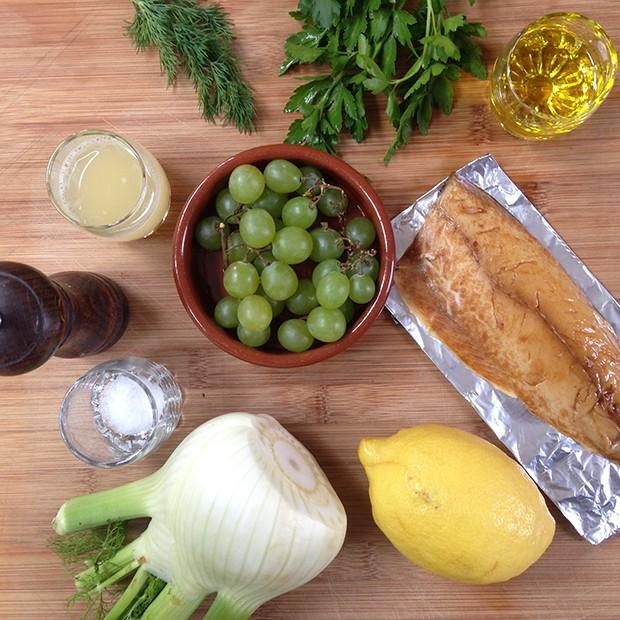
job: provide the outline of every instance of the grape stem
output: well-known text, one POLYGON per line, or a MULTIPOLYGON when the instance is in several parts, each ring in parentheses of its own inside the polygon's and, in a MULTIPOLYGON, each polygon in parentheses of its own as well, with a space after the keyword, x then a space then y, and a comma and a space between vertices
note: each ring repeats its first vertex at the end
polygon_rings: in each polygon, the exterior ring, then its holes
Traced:
POLYGON ((324 194, 326 190, 331 189, 337 190, 341 193, 343 197, 346 197, 346 194, 342 188, 336 185, 330 184, 323 180, 320 180, 317 184, 307 190, 302 196, 309 198, 314 202, 318 202, 324 194), (316 191, 318 187, 318 195, 316 191))
POLYGON ((220 222, 219 227, 222 255, 224 270, 228 265, 227 250, 227 246, 228 236, 226 233, 226 222, 220 222))
POLYGON ((362 249, 358 247, 356 243, 352 241, 343 235, 343 240, 347 248, 348 255, 347 257, 347 261, 342 263, 340 269, 342 272, 346 272, 354 268, 363 261, 365 256, 375 256, 377 252, 374 248, 368 249, 362 249), (356 253, 355 257, 351 261, 349 257, 351 256, 352 250, 356 253))
MULTIPOLYGON (((219 224, 221 240, 222 256, 224 269, 229 265, 228 257, 229 249, 227 248, 228 242, 228 235, 226 232, 226 226, 236 224, 233 218, 238 218, 240 214, 247 210, 245 205, 240 205, 235 211, 219 224)), ((233 246, 237 248, 241 246, 233 246)))
POLYGON ((345 235, 345 231, 346 230, 342 229, 340 234, 343 241, 348 251, 353 251, 358 252, 365 255, 376 256, 376 250, 372 248, 368 249, 361 248, 356 240, 352 240, 345 235))
POLYGON ((237 218, 243 213, 248 210, 247 209, 246 205, 240 205, 231 215, 226 218, 225 223, 228 224, 235 224, 239 222, 235 222, 231 220, 234 218, 237 218))
MULTIPOLYGON (((224 269, 228 264, 228 254, 232 251, 238 248, 242 248, 246 245, 242 243, 241 244, 235 245, 222 251, 225 253, 223 254, 224 258, 224 269)), ((248 247, 248 259, 251 253, 258 254, 256 249, 248 247)), ((265 248, 265 250, 269 250, 269 246, 265 248)), ((249 263, 253 261, 248 260, 249 263)))

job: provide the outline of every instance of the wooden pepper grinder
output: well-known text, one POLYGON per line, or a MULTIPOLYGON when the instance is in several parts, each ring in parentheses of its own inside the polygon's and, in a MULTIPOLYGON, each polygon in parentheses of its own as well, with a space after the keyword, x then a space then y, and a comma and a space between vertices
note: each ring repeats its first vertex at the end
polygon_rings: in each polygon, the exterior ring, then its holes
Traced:
POLYGON ((73 358, 97 354, 111 347, 125 333, 128 317, 128 306, 126 298, 119 286, 106 277, 88 272, 63 272, 47 277, 39 271, 25 264, 0 261, 0 376, 26 373, 42 365, 53 355, 65 358, 73 358))

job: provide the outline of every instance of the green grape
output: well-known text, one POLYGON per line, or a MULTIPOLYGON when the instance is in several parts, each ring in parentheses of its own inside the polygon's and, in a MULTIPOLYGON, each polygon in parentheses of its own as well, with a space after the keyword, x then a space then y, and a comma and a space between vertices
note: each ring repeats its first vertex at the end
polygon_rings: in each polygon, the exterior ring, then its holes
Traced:
MULTIPOLYGON (((323 180, 323 174, 317 169, 310 166, 304 166, 300 168, 302 175, 302 182, 300 186, 297 190, 298 194, 302 195, 316 187, 319 182, 323 180)), ((318 187, 315 191, 311 192, 313 194, 318 191, 318 187)))
POLYGON ((275 237, 272 243, 272 251, 274 255, 278 260, 288 264, 298 264, 308 259, 313 249, 313 238, 309 232, 301 228, 293 226, 285 226, 284 228, 276 232, 275 237))
POLYGON ((339 309, 345 317, 347 324, 349 324, 354 318, 356 313, 356 309, 354 304, 349 297, 339 309))
POLYGON ((272 307, 264 297, 254 294, 246 297, 241 300, 238 307, 238 320, 241 325, 249 331, 259 331, 263 330, 269 326, 273 317, 272 307))
POLYGON ((277 260, 265 268, 260 276, 261 284, 265 293, 273 299, 279 301, 287 299, 293 295, 297 289, 298 285, 298 278, 294 270, 289 265, 277 260))
POLYGON ((240 301, 230 296, 225 296, 217 302, 214 311, 214 316, 216 323, 222 327, 230 329, 231 328, 235 328, 239 324, 237 312, 240 301))
POLYGON ((254 347, 259 347, 267 343, 271 335, 271 328, 269 327, 259 331, 252 331, 248 330, 241 325, 237 326, 237 336, 240 341, 247 346, 254 347))
MULTIPOLYGON (((222 221, 217 216, 210 216, 202 219, 197 223, 195 234, 195 238, 198 244, 205 249, 212 251, 221 249, 222 231, 220 228, 222 221)), ((225 226, 223 230, 224 234, 227 234, 228 227, 225 226)))
POLYGON ((219 217, 225 222, 229 224, 238 224, 239 218, 238 212, 241 207, 241 203, 235 201, 227 188, 225 188, 219 192, 216 198, 215 205, 216 211, 219 217))
POLYGON ((316 289, 318 285, 320 280, 326 275, 331 272, 340 272, 342 263, 336 259, 327 259, 322 261, 315 266, 312 273, 312 282, 316 289))
POLYGON ((325 308, 332 309, 336 309, 343 305, 346 300, 349 296, 349 289, 350 287, 349 280, 345 274, 333 271, 324 276, 319 282, 316 291, 316 297, 319 304, 325 308))
POLYGON ((318 305, 315 288, 311 281, 307 279, 300 280, 296 292, 286 301, 286 306, 291 313, 300 316, 306 315, 314 308, 318 305))
POLYGON ((301 184, 301 180, 302 174, 299 168, 291 162, 281 159, 276 159, 268 163, 264 170, 264 176, 266 185, 274 192, 285 194, 297 191, 301 184))
POLYGON ((310 227, 316 220, 318 213, 316 205, 308 198, 301 196, 290 199, 285 205, 282 211, 282 219, 285 226, 294 226, 306 229, 310 227))
POLYGON ((252 294, 257 290, 260 281, 259 276, 254 266, 245 262, 237 261, 232 263, 224 270, 223 283, 225 289, 230 296, 240 299, 252 294))
POLYGON ((277 231, 283 228, 284 226, 284 224, 281 218, 274 219, 276 230, 277 231))
POLYGON ((230 175, 228 183, 228 188, 233 199, 242 204, 250 204, 258 200, 261 196, 265 187, 265 178, 258 168, 249 164, 244 164, 235 168, 230 175))
POLYGON ((253 208, 263 209, 269 213, 274 219, 281 217, 282 210, 288 199, 287 194, 281 194, 274 192, 267 187, 266 187, 258 200, 254 202, 251 206, 253 208))
POLYGON ((249 246, 253 248, 262 248, 270 244, 273 240, 276 233, 275 223, 272 217, 266 210, 260 209, 250 209, 241 216, 239 227, 239 231, 244 242, 249 246))
POLYGON ((328 259, 336 259, 340 257, 344 250, 344 242, 340 234, 333 229, 320 227, 311 231, 311 235, 313 240, 313 248, 310 257, 313 261, 318 263, 328 259))
POLYGON ((261 286, 259 286, 256 292, 256 295, 259 295, 267 300, 271 306, 272 310, 273 317, 277 317, 281 314, 285 307, 285 301, 281 300, 275 300, 271 298, 266 294, 261 286))
POLYGON ((298 353, 306 351, 312 346, 314 339, 310 333, 305 320, 293 318, 283 322, 279 328, 277 334, 278 341, 286 350, 298 353))
POLYGON ((353 275, 350 279, 350 291, 349 295, 352 301, 359 304, 364 304, 369 302, 375 295, 375 284, 371 277, 366 275, 353 275))
POLYGON ((260 252, 258 256, 253 262, 253 264, 257 270, 258 273, 261 274, 264 268, 276 260, 273 254, 270 250, 266 250, 260 252))
POLYGON ((232 262, 241 261, 249 261, 253 255, 253 251, 244 243, 239 232, 235 231, 229 235, 227 245, 227 259, 232 262))
POLYGON ((348 262, 351 266, 346 275, 349 277, 356 274, 369 276, 375 281, 377 280, 379 272, 379 263, 375 256, 362 252, 357 252, 350 255, 349 256, 348 262))
POLYGON ((326 217, 335 217, 343 215, 346 211, 348 207, 348 199, 346 194, 339 188, 334 188, 330 187, 325 190, 318 202, 318 208, 326 217))
POLYGON ((311 311, 307 318, 307 324, 310 334, 316 339, 326 343, 338 341, 344 334, 346 330, 346 321, 345 317, 341 311, 337 309, 328 309, 319 306, 311 311))
POLYGON ((345 236, 359 248, 366 249, 372 245, 376 237, 376 230, 374 224, 370 219, 362 217, 354 217, 345 225, 345 236))

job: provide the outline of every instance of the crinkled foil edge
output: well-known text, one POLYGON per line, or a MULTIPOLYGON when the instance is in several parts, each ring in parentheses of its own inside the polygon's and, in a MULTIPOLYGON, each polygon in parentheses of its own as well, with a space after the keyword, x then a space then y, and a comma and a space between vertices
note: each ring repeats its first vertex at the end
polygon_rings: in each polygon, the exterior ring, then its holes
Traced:
MULTIPOLYGON (((446 346, 429 334, 407 307, 394 284, 387 302, 387 308, 452 384, 467 400, 580 534, 592 544, 600 543, 620 530, 620 467, 606 459, 591 452, 532 415, 520 401, 504 394, 461 363, 446 346)), ((584 292, 592 304, 620 335, 620 305, 588 269, 506 174, 491 155, 484 155, 458 170, 457 174, 487 192, 523 224, 527 230, 547 248, 584 292)), ((440 194, 445 179, 392 220, 398 261, 412 243, 430 208, 440 194)))

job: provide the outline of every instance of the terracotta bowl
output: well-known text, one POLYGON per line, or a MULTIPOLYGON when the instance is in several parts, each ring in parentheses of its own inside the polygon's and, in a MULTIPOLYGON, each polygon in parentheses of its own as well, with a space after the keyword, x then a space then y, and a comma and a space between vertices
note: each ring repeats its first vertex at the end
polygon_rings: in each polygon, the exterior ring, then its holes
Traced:
POLYGON ((395 261, 395 245, 390 220, 378 196, 366 179, 341 159, 305 146, 277 144, 254 148, 232 156, 214 169, 198 186, 188 199, 176 225, 173 242, 173 264, 176 286, 183 305, 198 328, 218 347, 242 360, 262 366, 283 368, 304 366, 324 360, 348 348, 363 335, 380 313, 387 299, 392 281, 395 261), (201 218, 215 213, 214 201, 217 194, 225 186, 232 170, 240 164, 253 164, 262 169, 271 159, 285 158, 300 166, 311 165, 321 170, 328 181, 342 187, 350 199, 349 212, 355 208, 373 221, 377 231, 376 249, 380 267, 375 298, 369 303, 340 340, 329 344, 318 344, 304 353, 291 353, 268 343, 263 349, 254 349, 243 344, 236 339, 234 332, 229 332, 216 324, 212 316, 214 306, 219 297, 224 295, 221 273, 222 266, 206 265, 205 253, 194 241, 195 226, 201 218))

